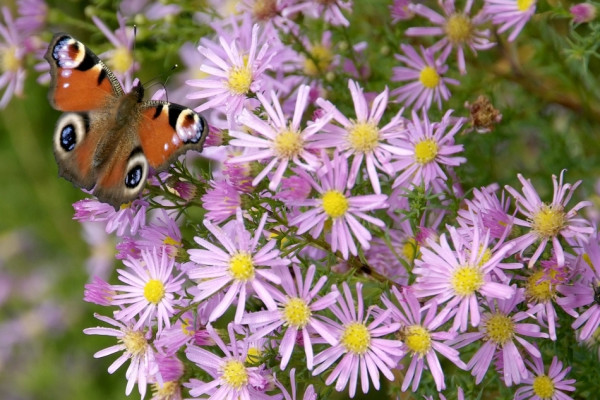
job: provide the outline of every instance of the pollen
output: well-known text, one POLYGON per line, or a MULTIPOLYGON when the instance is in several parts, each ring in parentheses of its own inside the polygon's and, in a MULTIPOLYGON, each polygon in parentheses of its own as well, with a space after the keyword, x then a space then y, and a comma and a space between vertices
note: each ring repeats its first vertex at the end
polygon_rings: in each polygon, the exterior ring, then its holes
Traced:
POLYGON ((222 378, 229 386, 238 389, 247 384, 249 379, 248 374, 246 368, 243 363, 237 360, 230 360, 225 363, 222 368, 223 369, 222 378))
POLYGON ((466 15, 462 14, 452 14, 448 19, 445 26, 445 31, 449 41, 454 44, 458 44, 463 43, 467 41, 471 38, 473 28, 470 19, 466 15))
POLYGON ((566 220, 566 215, 561 206, 550 206, 546 204, 542 204, 539 210, 534 215, 532 219, 532 228, 540 238, 551 238, 556 236, 564 228, 566 220))
POLYGON ((341 217, 345 214, 349 207, 349 203, 347 199, 340 191, 334 190, 330 190, 325 192, 322 197, 323 205, 322 205, 325 212, 329 217, 333 219, 341 217))
POLYGON ((161 386, 157 383, 152 384, 153 398, 160 399, 175 399, 179 392, 180 384, 176 381, 170 381, 162 383, 164 384, 161 386))
POLYGON ((311 57, 307 57, 304 67, 304 72, 308 75, 312 77, 318 76, 320 73, 328 70, 333 60, 333 55, 330 49, 322 45, 318 44, 313 46, 309 53, 311 57))
POLYGON ((535 2, 535 0, 517 0, 517 7, 519 11, 524 12, 528 11, 535 2))
POLYGON ((274 150, 277 156, 281 159, 289 159, 298 156, 302 151, 304 146, 304 142, 302 138, 299 133, 290 129, 288 129, 281 132, 275 137, 274 144, 274 150))
POLYGON ((541 399, 553 399, 555 392, 555 387, 554 383, 551 378, 544 374, 534 377, 532 386, 534 393, 541 399))
POLYGON ((133 58, 132 54, 129 49, 123 46, 118 46, 115 50, 110 60, 109 59, 109 64, 112 70, 120 74, 124 74, 128 72, 131 68, 133 64, 133 58))
POLYGON ((177 247, 181 247, 182 245, 183 244, 179 241, 169 236, 168 236, 163 240, 163 244, 165 245, 177 247))
POLYGON ((230 258, 229 264, 229 268, 232 275, 236 280, 242 281, 246 281, 250 280, 254 277, 255 271, 254 265, 252 257, 249 253, 245 252, 239 252, 230 258))
POLYGON ((163 284, 160 280, 154 279, 150 279, 144 287, 144 296, 148 302, 156 305, 162 300, 165 294, 165 288, 163 284))
POLYGON ((480 246, 478 255, 479 257, 478 267, 481 267, 487 263, 490 259, 492 255, 492 253, 490 249, 486 247, 480 246))
POLYGON ((195 333, 193 327, 189 318, 183 318, 182 320, 181 329, 183 333, 187 336, 193 336, 195 333))
POLYGON ((302 328, 307 325, 310 319, 311 315, 311 311, 309 307, 303 299, 296 297, 290 299, 286 304, 283 311, 283 316, 286 325, 290 325, 295 327, 302 328))
POLYGON ((419 76, 419 80, 425 87, 429 89, 433 89, 437 87, 440 81, 440 77, 435 68, 429 66, 425 66, 421 71, 419 76))
POLYGON ((371 336, 367 328, 364 324, 357 322, 352 322, 345 327, 340 340, 341 343, 347 350, 356 354, 364 354, 369 348, 371 341, 371 336))
POLYGON ((228 78, 228 86, 231 91, 232 92, 237 95, 243 95, 249 92, 253 77, 252 72, 248 66, 244 65, 243 67, 235 67, 230 70, 228 78))
POLYGON ((431 347, 431 336, 428 330, 422 326, 418 325, 404 327, 401 333, 401 336, 404 342, 409 349, 420 357, 424 356, 430 351, 431 347))
POLYGON ((485 329, 487 333, 487 339, 492 341, 498 345, 502 346, 513 338, 515 330, 514 324, 512 320, 507 316, 499 313, 496 313, 489 318, 485 323, 485 329))
POLYGON ((464 265, 457 268, 452 275, 450 282, 456 294, 462 297, 466 297, 471 295, 483 285, 483 276, 478 266, 464 265))
POLYGON ((405 259, 411 263, 413 262, 419 249, 419 245, 418 244, 414 238, 409 238, 404 244, 402 248, 402 254, 405 258, 405 259))
POLYGON ((260 361, 262 353, 259 348, 255 347, 249 347, 247 352, 246 359, 246 363, 252 365, 258 364, 260 361))
POLYGON ((377 146, 379 142, 379 129, 373 122, 359 122, 352 125, 348 130, 348 139, 351 145, 357 152, 366 153, 372 152, 377 146))
MULTIPOLYGON (((546 302, 552 300, 555 296, 555 288, 551 281, 545 274, 543 270, 539 270, 528 277, 527 281, 526 290, 527 297, 539 303, 542 302, 546 302)), ((556 271, 551 271, 554 275, 556 275, 556 271)))
POLYGON ((134 356, 143 354, 146 350, 147 344, 148 344, 143 332, 140 331, 128 330, 123 337, 118 340, 123 343, 128 353, 132 354, 134 356))
POLYGON ((0 60, 1 58, 0 67, 0 71, 5 72, 17 72, 21 65, 19 58, 17 56, 17 49, 14 45, 10 47, 6 48, 0 52, 0 60))
POLYGON ((438 153, 439 149, 437 144, 434 139, 426 139, 419 142, 415 145, 415 161, 420 164, 426 164, 434 160, 438 153))

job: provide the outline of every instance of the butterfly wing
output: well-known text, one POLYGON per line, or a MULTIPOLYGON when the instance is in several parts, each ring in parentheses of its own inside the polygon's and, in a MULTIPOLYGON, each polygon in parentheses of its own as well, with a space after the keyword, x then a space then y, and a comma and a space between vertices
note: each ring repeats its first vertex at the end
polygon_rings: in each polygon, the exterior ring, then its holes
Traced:
POLYGON ((49 101, 55 109, 63 111, 88 111, 98 109, 106 106, 106 102, 123 95, 123 91, 118 81, 114 75, 106 66, 91 50, 71 36, 64 33, 57 33, 53 38, 44 57, 50 65, 51 81, 49 95, 49 101))

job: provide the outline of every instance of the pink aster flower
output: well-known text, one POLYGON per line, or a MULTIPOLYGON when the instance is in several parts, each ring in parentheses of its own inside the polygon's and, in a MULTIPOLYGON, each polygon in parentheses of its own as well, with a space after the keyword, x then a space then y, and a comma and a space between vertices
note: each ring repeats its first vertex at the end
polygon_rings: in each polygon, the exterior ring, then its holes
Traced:
POLYGON ((269 310, 276 309, 276 304, 271 294, 267 289, 268 281, 277 284, 281 284, 281 277, 271 268, 288 265, 290 260, 278 257, 280 253, 276 248, 276 240, 270 240, 263 246, 259 246, 267 216, 265 213, 253 235, 245 229, 241 209, 238 209, 237 220, 231 222, 223 229, 213 225, 209 220, 204 220, 204 224, 225 249, 219 247, 205 239, 198 237, 193 238, 204 249, 192 249, 188 251, 191 261, 196 264, 188 272, 190 279, 200 280, 196 288, 198 292, 194 301, 199 302, 211 296, 222 289, 227 290, 224 298, 212 311, 209 317, 209 321, 213 321, 223 315, 237 296, 238 303, 234 321, 240 323, 245 307, 249 288, 253 289, 269 310))
POLYGON ((330 0, 326 1, 314 0, 300 0, 282 10, 282 15, 287 18, 298 12, 301 12, 313 18, 320 18, 334 26, 349 26, 349 22, 341 11, 352 11, 352 0, 330 0))
POLYGON ((444 12, 443 16, 422 4, 416 4, 411 6, 411 10, 420 15, 427 18, 438 27, 412 27, 406 30, 406 35, 411 36, 434 36, 443 35, 445 36, 429 48, 431 51, 436 52, 441 50, 441 58, 446 59, 452 50, 456 48, 459 70, 461 74, 466 74, 466 69, 464 51, 464 47, 468 46, 475 55, 477 50, 486 50, 496 45, 489 41, 489 30, 483 30, 478 27, 487 21, 487 16, 481 11, 473 17, 470 16, 473 0, 468 0, 465 5, 463 12, 457 12, 455 8, 455 0, 438 0, 438 3, 444 12))
POLYGON ((274 196, 274 198, 286 202, 302 201, 308 198, 312 189, 311 185, 307 180, 299 176, 294 175, 282 179, 280 188, 274 196))
POLYGON ((228 330, 230 342, 227 346, 211 325, 206 327, 212 338, 224 355, 221 357, 201 347, 190 345, 186 351, 186 357, 212 377, 209 383, 194 379, 184 385, 188 387, 191 396, 196 397, 207 395, 210 400, 228 399, 249 400, 270 400, 271 396, 266 395, 263 391, 255 388, 264 384, 264 378, 261 374, 259 367, 247 367, 248 353, 248 342, 237 342, 232 324, 228 324, 228 330))
POLYGON ((321 129, 331 118, 331 114, 326 114, 305 128, 300 127, 303 114, 308 104, 309 86, 303 85, 299 88, 296 105, 292 119, 290 120, 284 116, 279 100, 274 92, 272 92, 270 101, 261 94, 256 94, 268 116, 269 120, 265 121, 247 110, 243 110, 237 121, 241 125, 252 129, 258 135, 254 135, 234 130, 230 131, 230 135, 236 139, 229 140, 231 145, 249 148, 253 150, 243 155, 229 159, 229 163, 256 161, 269 162, 251 183, 255 186, 277 165, 274 173, 269 182, 269 189, 273 191, 279 186, 281 179, 292 163, 308 170, 314 170, 321 164, 317 156, 307 150, 306 145, 313 135, 321 129))
POLYGON ((449 67, 445 64, 446 58, 440 57, 436 61, 433 50, 421 48, 421 55, 410 45, 402 44, 401 48, 405 55, 395 55, 398 60, 407 65, 407 67, 394 67, 391 80, 399 82, 408 81, 415 81, 395 89, 391 92, 392 96, 397 96, 397 101, 402 103, 407 107, 413 106, 414 109, 429 109, 433 101, 437 103, 439 108, 441 109, 442 100, 446 100, 451 96, 447 84, 459 85, 459 81, 444 76, 449 67))
POLYGON ((106 223, 106 233, 116 232, 116 236, 123 236, 128 229, 131 235, 135 235, 141 227, 145 226, 146 222, 146 211, 149 204, 145 200, 137 199, 127 204, 123 204, 119 210, 115 210, 113 206, 99 201, 95 199, 84 199, 74 203, 75 214, 73 219, 80 221, 101 221, 106 223))
POLYGON ((17 0, 18 12, 19 16, 16 21, 16 25, 18 30, 27 36, 35 34, 39 32, 45 24, 48 14, 48 6, 44 0, 17 0))
POLYGON ((123 351, 123 354, 109 366, 108 371, 111 375, 128 360, 130 360, 130 364, 125 374, 127 380, 126 393, 128 396, 131 392, 136 383, 142 399, 144 397, 147 389, 147 383, 150 378, 161 380, 159 370, 157 365, 154 351, 149 342, 151 332, 133 328, 133 323, 124 324, 111 318, 95 314, 96 318, 117 328, 101 327, 83 329, 85 334, 94 335, 103 335, 115 337, 120 343, 109 347, 94 354, 95 359, 123 351))
POLYGON ((536 9, 536 0, 525 0, 521 1, 513 0, 485 0, 483 11, 487 16, 491 17, 492 23, 500 26, 497 33, 501 33, 513 29, 508 38, 509 41, 513 41, 518 35, 525 25, 533 15, 536 9))
POLYGON ((107 306, 111 305, 114 296, 116 292, 112 286, 101 278, 97 276, 94 276, 91 283, 85 284, 84 289, 84 301, 90 302, 98 305, 107 306))
POLYGON ((220 181, 210 181, 211 188, 206 191, 202 198, 203 207, 207 210, 206 217, 209 220, 215 223, 220 223, 225 221, 236 213, 236 211, 241 205, 241 197, 239 192, 231 185, 224 180, 220 181))
POLYGON ((142 250, 153 251, 155 248, 160 256, 165 251, 170 258, 175 258, 182 247, 182 236, 179 227, 173 218, 170 217, 164 209, 161 209, 159 216, 152 222, 148 225, 140 229, 139 234, 140 237, 134 242, 138 251, 142 250))
POLYGON ((126 17, 133 19, 140 15, 143 16, 149 20, 153 21, 177 15, 181 10, 181 6, 174 4, 165 4, 161 2, 155 2, 148 0, 125 0, 120 3, 120 12, 126 17))
POLYGON ((581 3, 573 5, 569 9, 569 11, 573 17, 573 23, 584 23, 589 22, 595 19, 597 13, 596 6, 592 4, 588 3, 581 3))
POLYGON ((541 255, 550 240, 559 267, 563 266, 565 262, 564 252, 559 239, 559 235, 569 241, 576 239, 585 242, 594 230, 584 218, 577 218, 577 212, 584 207, 592 205, 591 201, 582 201, 566 212, 566 206, 581 181, 571 184, 563 184, 563 170, 558 181, 556 175, 552 176, 554 189, 552 201, 548 204, 542 201, 530 181, 518 173, 518 179, 522 182, 522 195, 510 186, 506 186, 506 190, 515 198, 518 211, 524 216, 526 220, 515 218, 515 224, 531 229, 526 234, 512 240, 515 244, 515 251, 521 251, 521 256, 525 249, 539 241, 536 248, 527 265, 531 268, 541 255))
POLYGON ((408 122, 407 140, 400 141, 396 140, 391 142, 398 147, 397 154, 402 150, 403 154, 395 156, 397 161, 392 163, 394 170, 402 173, 394 180, 393 187, 415 185, 422 185, 427 189, 431 187, 441 192, 442 187, 438 181, 447 181, 447 176, 443 171, 442 166, 454 167, 466 162, 466 158, 454 156, 463 150, 463 146, 454 144, 454 137, 462 127, 464 120, 460 119, 453 122, 450 116, 452 110, 447 111, 440 123, 430 123, 427 114, 423 111, 423 120, 419 119, 417 114, 413 109, 412 116, 412 123, 408 122), (450 130, 446 132, 450 125, 450 130))
POLYGON ((346 158, 353 157, 347 184, 348 188, 353 187, 364 163, 375 194, 381 194, 381 188, 377 170, 383 171, 390 176, 393 172, 390 161, 393 154, 401 155, 397 148, 387 143, 388 139, 401 138, 405 128, 404 118, 399 113, 387 124, 380 127, 380 123, 388 103, 388 92, 387 88, 374 99, 370 109, 361 87, 350 79, 348 84, 353 101, 356 115, 356 119, 349 119, 340 112, 332 103, 321 98, 317 99, 317 104, 324 109, 326 113, 331 113, 335 121, 341 126, 331 124, 325 125, 324 132, 314 137, 314 143, 310 147, 336 147, 346 158))
POLYGON ((514 288, 504 283, 496 282, 492 279, 491 273, 499 264, 507 253, 514 246, 508 244, 492 253, 488 246, 490 241, 489 233, 482 234, 476 226, 472 233, 471 239, 468 243, 459 235, 454 227, 448 227, 454 249, 451 248, 444 233, 441 235, 439 244, 432 240, 428 240, 428 247, 421 248, 421 259, 416 260, 413 272, 417 277, 414 287, 416 297, 432 297, 437 304, 447 303, 442 313, 456 309, 452 330, 466 331, 469 317, 471 326, 479 326, 480 316, 478 297, 484 296, 488 298, 508 299, 515 295, 514 288))
POLYGON ((528 342, 524 337, 535 338, 549 338, 546 333, 541 332, 539 325, 521 322, 531 316, 528 311, 517 311, 516 306, 524 301, 524 289, 517 289, 515 295, 508 300, 497 299, 486 302, 489 311, 483 314, 479 328, 479 332, 473 332, 463 333, 448 343, 460 348, 476 341, 480 341, 481 346, 467 364, 467 369, 472 371, 472 375, 476 377, 476 384, 480 383, 485 375, 494 356, 498 357, 503 367, 503 379, 507 386, 518 384, 528 376, 523 357, 524 352, 535 358, 541 358, 541 354, 535 345, 528 342), (516 346, 521 345, 522 351, 516 346))
POLYGON ((208 317, 213 308, 221 301, 221 296, 215 296, 201 303, 197 310, 196 314, 189 311, 185 312, 168 328, 166 328, 159 332, 153 344, 159 353, 167 355, 175 355, 180 349, 189 344, 201 346, 211 346, 215 344, 213 340, 206 329, 208 322, 208 317))
POLYGON ((337 361, 342 358, 324 382, 327 386, 336 381, 335 390, 342 391, 349 385, 349 397, 354 397, 360 373, 362 393, 367 393, 369 389, 369 378, 377 391, 380 386, 380 372, 389 380, 395 379, 391 371, 396 364, 396 357, 402 354, 400 350, 402 344, 399 340, 382 339, 381 337, 396 331, 400 328, 400 323, 389 323, 388 318, 391 312, 387 311, 381 313, 370 322, 371 314, 370 308, 365 315, 362 293, 362 283, 356 283, 356 304, 347 283, 343 282, 343 296, 338 297, 338 304, 330 308, 340 322, 331 321, 332 334, 337 338, 338 344, 324 350, 315 356, 315 369, 312 376, 318 375, 325 371, 337 361))
POLYGON ((288 268, 279 268, 283 292, 273 290, 272 294, 277 304, 277 310, 269 310, 246 314, 242 319, 242 323, 248 325, 253 333, 248 340, 254 340, 268 335, 283 326, 285 331, 278 347, 281 358, 280 368, 284 371, 290 359, 299 335, 301 335, 306 357, 307 367, 310 371, 313 367, 313 353, 311 333, 315 332, 331 345, 337 344, 337 339, 329 332, 329 328, 319 319, 315 312, 328 308, 336 302, 339 292, 333 291, 322 297, 317 297, 317 294, 325 284, 327 277, 323 276, 312 286, 316 269, 314 265, 309 266, 303 281, 301 269, 296 265, 292 265, 295 278, 295 282, 288 268))
MULTIPOLYGON (((283 395, 285 400, 296 400, 297 398, 296 394, 297 392, 295 377, 295 368, 290 369, 290 377, 291 395, 285 387, 276 379, 275 379, 274 383, 281 391, 283 395)), ((315 392, 314 386, 311 384, 306 387, 306 389, 302 398, 304 400, 317 400, 317 395, 315 392)))
POLYGON ((11 99, 13 95, 21 96, 23 93, 23 88, 26 72, 24 63, 25 51, 25 47, 23 44, 24 38, 18 30, 14 20, 8 7, 2 7, 1 11, 4 20, 4 24, 0 23, 0 58, 2 61, 2 68, 0 71, 0 90, 4 90, 0 103, 0 109, 5 108, 11 99))
POLYGON ((156 356, 156 360, 160 374, 162 379, 159 381, 153 378, 152 391, 152 398, 149 400, 182 400, 181 390, 182 386, 180 380, 183 375, 184 369, 183 363, 175 356, 166 356, 159 353, 156 356))
POLYGON ((564 392, 575 391, 574 385, 576 379, 564 379, 571 369, 571 367, 563 368, 563 363, 559 361, 555 355, 546 374, 542 359, 536 358, 526 362, 531 373, 529 377, 522 379, 523 386, 517 389, 514 396, 514 400, 574 400, 564 392))
POLYGON ((164 252, 159 257, 155 248, 153 252, 142 250, 141 255, 141 260, 134 258, 128 258, 122 262, 130 269, 118 269, 119 279, 126 285, 115 285, 111 288, 117 292, 113 297, 112 305, 128 305, 114 314, 116 319, 127 322, 138 316, 134 329, 138 329, 144 325, 152 326, 155 318, 158 324, 158 331, 170 326, 170 318, 174 313, 175 297, 181 290, 184 280, 180 274, 174 278, 173 274, 174 260, 164 252))
POLYGON ((232 127, 236 116, 239 115, 250 94, 256 93, 261 89, 264 72, 270 67, 269 61, 276 54, 268 52, 269 46, 265 41, 259 49, 258 38, 258 25, 252 27, 250 48, 238 48, 238 41, 234 40, 228 43, 222 36, 219 42, 222 49, 219 54, 212 49, 200 45, 197 50, 207 59, 207 63, 201 65, 199 69, 209 75, 206 79, 193 79, 186 82, 190 86, 199 88, 199 90, 188 95, 188 99, 210 99, 194 109, 198 112, 213 108, 223 109, 232 127))
POLYGON ((505 198, 504 191, 499 199, 497 192, 498 185, 490 185, 490 187, 486 187, 479 189, 475 188, 473 191, 473 199, 464 199, 468 209, 458 209, 457 223, 461 226, 461 229, 468 231, 474 226, 480 224, 485 230, 489 230, 490 237, 499 241, 503 241, 511 230, 513 225, 513 216, 509 214, 510 202, 510 198, 505 198))
POLYGON ((408 20, 412 19, 414 17, 414 13, 411 8, 412 2, 409 0, 394 0, 392 4, 389 7, 390 14, 392 18, 392 24, 396 24, 401 21, 408 20))
POLYGON ((290 219, 289 224, 298 226, 297 235, 309 231, 314 238, 319 237, 325 226, 326 221, 332 221, 330 244, 333 252, 340 251, 344 259, 348 259, 349 254, 357 255, 357 248, 353 238, 359 242, 363 249, 368 249, 373 235, 359 222, 359 218, 378 227, 385 226, 384 222, 367 214, 367 212, 386 207, 387 196, 382 194, 353 196, 347 187, 348 175, 348 169, 347 160, 336 151, 331 161, 326 154, 322 153, 324 165, 316 174, 319 183, 303 170, 297 169, 296 173, 311 183, 312 187, 318 192, 320 198, 313 198, 303 201, 295 202, 294 205, 309 209, 290 219))
POLYGON ((420 305, 411 288, 406 288, 401 292, 393 285, 392 290, 398 306, 384 296, 382 300, 387 309, 391 311, 391 320, 401 324, 400 335, 402 342, 400 362, 406 356, 411 356, 411 362, 404 376, 402 391, 406 391, 412 383, 411 390, 416 393, 426 364, 432 375, 438 391, 445 389, 444 374, 438 357, 438 353, 445 357, 461 369, 465 369, 466 365, 460 360, 458 351, 444 342, 450 339, 454 338, 457 334, 439 329, 447 320, 451 313, 438 313, 436 304, 432 303, 428 309, 420 305), (423 314, 427 309, 427 313, 423 319, 423 314))

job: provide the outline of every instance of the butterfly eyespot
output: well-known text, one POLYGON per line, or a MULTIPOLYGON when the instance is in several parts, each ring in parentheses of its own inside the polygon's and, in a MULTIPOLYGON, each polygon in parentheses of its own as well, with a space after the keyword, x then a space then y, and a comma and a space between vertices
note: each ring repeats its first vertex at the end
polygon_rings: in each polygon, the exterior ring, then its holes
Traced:
POLYGON ((62 128, 60 135, 60 145, 64 150, 68 152, 72 151, 75 147, 76 143, 76 135, 74 126, 72 124, 68 124, 62 128))
POLYGON ((74 151, 79 144, 83 141, 89 129, 89 119, 87 114, 83 113, 66 113, 58 120, 55 132, 54 141, 54 149, 56 154, 61 157, 66 157, 68 153, 74 151))
POLYGON ((124 183, 126 190, 132 193, 138 192, 144 184, 146 180, 148 171, 148 163, 142 150, 139 148, 134 149, 130 155, 127 164, 127 168, 124 179, 124 183))
POLYGON ((125 185, 129 188, 136 188, 140 183, 143 177, 143 169, 141 165, 137 165, 128 171, 125 180, 125 185))

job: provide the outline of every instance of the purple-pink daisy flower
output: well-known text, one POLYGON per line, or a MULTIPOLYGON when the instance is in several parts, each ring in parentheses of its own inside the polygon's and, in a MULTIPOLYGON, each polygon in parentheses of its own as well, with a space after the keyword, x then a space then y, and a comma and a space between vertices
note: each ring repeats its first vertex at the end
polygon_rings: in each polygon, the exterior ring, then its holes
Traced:
POLYGON ((75 213, 73 219, 80 221, 99 221, 107 223, 105 229, 107 233, 116 232, 116 236, 123 236, 127 229, 131 235, 137 234, 138 230, 146 225, 146 211, 149 204, 145 200, 139 199, 133 200, 132 202, 121 205, 120 209, 116 210, 109 204, 101 202, 95 199, 84 199, 74 203, 73 206, 75 213))
POLYGON ((525 25, 533 15, 535 13, 537 0, 485 0, 483 12, 491 18, 493 24, 499 25, 498 34, 513 29, 508 38, 509 41, 513 41, 518 35, 525 25))
POLYGON ((447 84, 459 85, 459 81, 444 76, 449 67, 445 64, 446 59, 442 57, 434 59, 434 52, 430 49, 425 49, 421 46, 421 55, 410 45, 402 44, 401 48, 405 55, 395 55, 398 60, 407 65, 406 67, 394 67, 391 80, 400 82, 409 81, 414 81, 395 89, 391 93, 392 96, 397 96, 397 101, 409 108, 412 104, 414 109, 429 109, 434 101, 438 104, 438 108, 441 108, 442 100, 445 101, 451 96, 447 84))
POLYGON ((391 371, 396 364, 397 357, 403 353, 399 350, 403 343, 397 340, 380 338, 400 329, 400 323, 389 323, 388 318, 391 312, 385 311, 374 317, 372 321, 368 322, 372 315, 370 310, 365 314, 361 283, 356 283, 356 304, 347 283, 343 282, 343 296, 338 296, 338 304, 330 308, 340 322, 330 321, 332 332, 338 339, 338 344, 322 351, 315 356, 315 369, 312 376, 320 375, 341 358, 339 362, 326 379, 324 384, 329 385, 336 381, 335 389, 340 392, 349 386, 349 397, 354 397, 359 377, 363 394, 369 391, 369 379, 377 391, 380 386, 380 372, 389 380, 395 379, 391 371))
POLYGON ((508 185, 504 188, 515 198, 517 209, 526 219, 514 218, 514 224, 529 228, 529 232, 511 241, 515 242, 515 251, 523 251, 538 242, 536 249, 529 259, 528 267, 532 267, 545 249, 548 242, 552 242, 552 247, 559 267, 564 266, 565 260, 564 251, 559 239, 559 235, 569 241, 577 239, 585 243, 594 230, 584 218, 578 218, 577 212, 581 209, 592 204, 590 201, 580 201, 574 207, 567 211, 566 206, 581 181, 571 184, 563 184, 564 169, 558 180, 554 174, 552 178, 554 188, 552 201, 548 203, 542 201, 530 181, 518 173, 518 178, 522 184, 522 194, 508 185))
POLYGON ((279 250, 275 249, 276 240, 270 240, 262 246, 258 243, 262 236, 267 214, 263 215, 258 226, 253 235, 245 228, 241 210, 238 208, 237 219, 227 224, 224 229, 213 225, 209 220, 204 220, 204 224, 209 231, 222 246, 222 248, 201 237, 193 238, 204 249, 192 249, 188 251, 190 259, 195 265, 187 271, 190 278, 199 281, 196 288, 197 292, 194 302, 200 302, 223 289, 227 292, 222 300, 212 311, 209 317, 209 321, 214 321, 226 312, 237 296, 238 302, 234 320, 239 323, 244 312, 248 294, 248 289, 252 288, 270 311, 277 308, 276 304, 271 294, 267 289, 268 281, 280 285, 281 279, 273 267, 287 266, 291 260, 281 258, 279 250))
POLYGON ((383 171, 390 176, 394 172, 390 162, 393 154, 402 154, 397 152, 397 147, 387 144, 388 140, 401 137, 405 129, 405 119, 401 117, 399 113, 393 117, 389 123, 380 127, 380 123, 388 103, 388 92, 387 88, 373 100, 371 107, 368 105, 366 97, 362 89, 356 82, 349 80, 348 84, 354 105, 356 118, 350 119, 341 113, 332 103, 321 98, 317 99, 317 104, 324 109, 326 113, 333 115, 333 119, 341 126, 332 123, 325 126, 324 133, 314 136, 314 142, 310 147, 335 147, 347 158, 353 156, 348 178, 348 188, 353 187, 364 164, 373 189, 376 194, 381 194, 381 187, 377 169, 383 171))
POLYGON ((207 211, 205 217, 215 223, 222 223, 232 216, 236 215, 236 211, 241 205, 241 193, 232 185, 223 179, 218 181, 210 181, 211 186, 202 197, 203 206, 207 211))
POLYGON ((546 373, 543 361, 539 358, 535 358, 531 361, 526 362, 531 373, 529 377, 522 379, 523 386, 517 389, 514 396, 514 400, 572 400, 572 398, 563 392, 574 391, 574 387, 575 379, 564 379, 571 369, 571 367, 563 368, 563 364, 555 355, 546 373))
POLYGON ((255 161, 269 162, 251 183, 255 186, 263 179, 277 166, 274 173, 269 182, 269 189, 274 191, 279 185, 284 174, 288 169, 291 163, 309 170, 314 170, 321 164, 318 157, 307 149, 307 143, 331 118, 331 114, 326 114, 313 123, 309 123, 306 128, 301 128, 302 118, 308 104, 309 86, 303 85, 299 88, 293 116, 291 120, 285 117, 278 98, 273 91, 269 100, 259 92, 257 96, 266 112, 268 117, 268 121, 263 120, 253 113, 244 109, 236 121, 241 125, 252 129, 258 135, 253 135, 232 129, 229 134, 236 139, 230 140, 230 144, 251 149, 251 151, 243 155, 231 158, 228 162, 233 163, 255 161))
POLYGON ((319 198, 311 198, 304 201, 294 202, 294 205, 308 208, 307 210, 298 214, 289 221, 290 225, 298 226, 297 235, 310 231, 311 236, 318 238, 324 230, 326 221, 331 221, 331 236, 329 240, 333 252, 340 251, 343 258, 347 259, 349 254, 358 255, 358 250, 353 238, 359 242, 363 249, 368 249, 372 236, 368 229, 359 222, 359 218, 378 227, 386 226, 383 221, 366 213, 370 211, 386 207, 387 196, 382 194, 352 196, 347 186, 348 176, 348 161, 336 151, 331 161, 326 154, 322 153, 324 164, 315 175, 319 182, 303 170, 296 169, 296 173, 310 182, 319 195, 319 198))
POLYGON ((306 357, 306 363, 309 370, 313 369, 313 353, 311 333, 315 332, 331 345, 337 344, 337 339, 329 332, 329 328, 319 319, 315 312, 328 308, 336 302, 339 292, 332 291, 322 297, 316 297, 328 278, 323 276, 313 285, 316 268, 313 264, 307 269, 304 280, 301 271, 297 265, 293 265, 294 280, 288 268, 279 268, 283 292, 273 290, 272 294, 278 306, 277 310, 269 310, 246 314, 242 319, 242 324, 248 324, 253 333, 248 340, 252 340, 268 335, 283 326, 284 330, 283 336, 279 345, 279 353, 281 357, 280 369, 284 370, 290 359, 299 335, 301 335, 306 357))
POLYGON ((467 46, 476 54, 476 50, 487 50, 495 45, 488 40, 489 36, 489 30, 485 30, 479 29, 479 26, 486 22, 488 16, 481 12, 471 18, 470 13, 474 0, 467 0, 463 12, 457 12, 455 8, 455 0, 438 0, 438 3, 444 12, 444 16, 441 15, 423 4, 415 4, 409 8, 415 13, 427 18, 438 27, 412 27, 406 30, 406 35, 411 36, 433 36, 444 35, 444 37, 429 48, 434 52, 441 51, 441 58, 446 59, 450 53, 452 49, 456 49, 459 70, 462 74, 466 73, 466 69, 464 51, 464 47, 467 46))
POLYGON ((0 23, 0 59, 2 59, 2 69, 0 75, 0 90, 4 90, 0 103, 0 109, 5 108, 9 102, 13 95, 21 96, 23 92, 23 87, 26 73, 24 65, 25 47, 23 44, 24 39, 19 32, 8 7, 2 7, 2 13, 5 24, 0 23))

